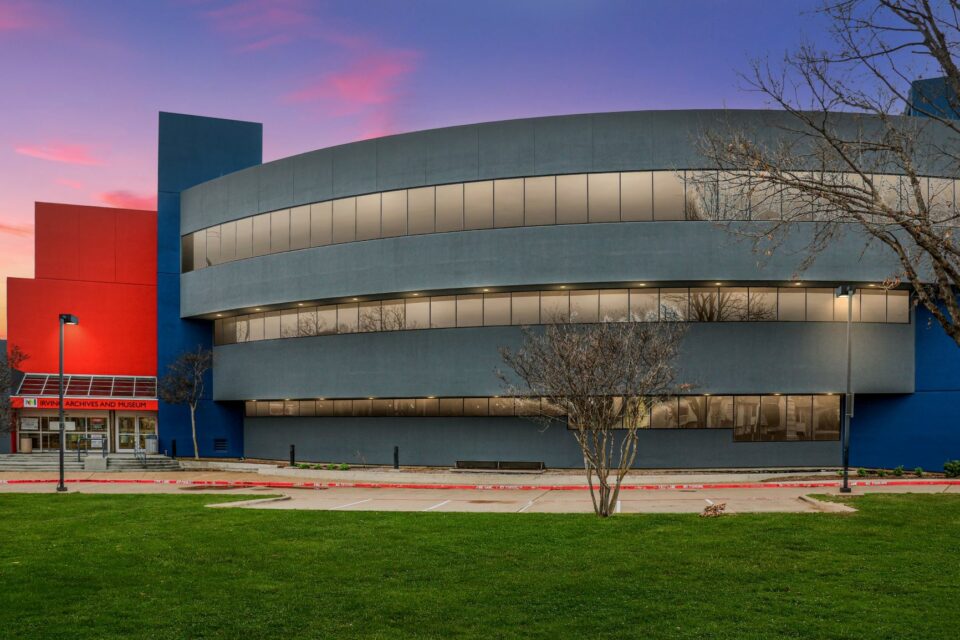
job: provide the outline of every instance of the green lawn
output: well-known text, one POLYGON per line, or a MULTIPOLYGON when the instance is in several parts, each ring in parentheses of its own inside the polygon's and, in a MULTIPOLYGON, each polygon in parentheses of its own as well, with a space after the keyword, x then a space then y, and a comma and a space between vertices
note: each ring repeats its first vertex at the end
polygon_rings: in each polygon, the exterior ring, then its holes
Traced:
POLYGON ((619 516, 605 521, 582 515, 306 512, 204 509, 202 505, 225 497, 197 495, 1 495, 0 503, 0 634, 2 638, 260 638, 265 637, 614 638, 952 638, 960 632, 960 495, 876 495, 854 499, 861 512, 851 515, 802 514, 742 515, 711 519, 680 515, 619 516))

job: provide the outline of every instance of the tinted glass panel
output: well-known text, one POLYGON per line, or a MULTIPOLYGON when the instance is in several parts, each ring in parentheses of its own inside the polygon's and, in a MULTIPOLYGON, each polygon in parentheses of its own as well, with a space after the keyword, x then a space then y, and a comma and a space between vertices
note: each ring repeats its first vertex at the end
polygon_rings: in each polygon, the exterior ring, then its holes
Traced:
POLYGON ((358 305, 358 314, 359 330, 362 332, 370 332, 382 330, 381 315, 381 305, 379 301, 374 302, 363 302, 358 305))
POLYGON ((718 301, 719 321, 745 321, 748 317, 748 288, 725 287, 719 290, 718 301))
POLYGON ((488 326, 507 325, 511 324, 511 294, 507 293, 492 293, 484 295, 484 325, 488 326))
POLYGON ((439 414, 442 416, 463 416, 463 398, 441 398, 439 401, 439 414))
POLYGON ((512 324, 516 325, 529 324, 535 324, 539 323, 539 292, 518 292, 512 294, 512 324))
POLYGON ((463 184, 458 184, 436 186, 436 232, 458 231, 463 229, 463 184))
POLYGON ((734 441, 751 441, 757 439, 757 428, 759 420, 760 404, 760 396, 737 396, 735 399, 735 413, 734 436, 734 441))
POLYGON ((493 181, 488 181, 465 183, 464 188, 464 229, 484 229, 493 227, 493 181))
POLYGON ((298 310, 294 309, 295 310, 283 310, 281 314, 280 337, 287 338, 298 337, 299 333, 299 317, 298 310))
POLYGON ((620 194, 619 173, 600 173, 598 174, 590 174, 588 178, 588 218, 590 222, 614 222, 620 220, 620 194))
POLYGON ((789 396, 787 399, 786 409, 787 417, 786 440, 808 440, 812 439, 812 396, 789 396))
POLYGON ((555 201, 555 179, 552 175, 544 177, 525 178, 524 217, 524 224, 528 226, 537 225, 546 225, 555 224, 556 220, 555 201))
POLYGON ((778 294, 778 320, 783 321, 804 321, 806 318, 806 299, 805 290, 799 287, 791 288, 780 288, 778 294))
POLYGON ((235 259, 243 259, 252 257, 253 253, 253 220, 250 218, 235 221, 236 233, 236 248, 235 259))
POLYGON ((313 336, 318 335, 318 328, 317 311, 315 307, 300 309, 298 313, 298 335, 303 336, 313 336))
POLYGON ((381 307, 382 323, 383 329, 387 331, 404 329, 406 325, 405 316, 405 302, 402 300, 389 300, 383 301, 381 307))
MULTIPOLYGON (((257 313, 248 316, 247 339, 250 341, 258 341, 264 339, 264 313, 257 313)), ((240 324, 238 321, 238 343, 239 339, 240 324)))
POLYGON ((719 297, 717 288, 691 288, 689 295, 689 315, 688 319, 691 321, 714 322, 721 320, 721 311, 719 305, 719 297))
POLYGON ((310 206, 302 206, 290 209, 290 249, 294 250, 308 248, 310 245, 310 206))
POLYGON ((834 291, 830 289, 816 288, 806 289, 806 302, 807 308, 806 319, 809 321, 833 321, 834 297, 834 291))
POLYGON ((860 322, 860 296, 858 291, 852 296, 836 296, 834 299, 834 322, 846 322, 849 318, 854 322, 860 322))
POLYGON ((253 256, 260 256, 270 254, 271 246, 270 234, 271 232, 271 221, 270 214, 264 214, 253 217, 253 256))
POLYGON ((656 289, 647 289, 632 289, 630 292, 630 308, 631 320, 637 322, 656 321, 659 316, 658 310, 659 304, 659 291, 656 289))
POLYGON ((886 292, 881 289, 860 289, 861 311, 861 322, 886 322, 886 292))
POLYGON ((464 414, 466 416, 485 416, 489 414, 488 402, 488 398, 463 398, 464 414))
POLYGON ((660 290, 660 315, 661 319, 669 321, 681 321, 686 319, 688 314, 688 290, 684 288, 666 288, 660 290))
POLYGON ((435 190, 433 186, 408 190, 408 234, 420 234, 433 233, 435 229, 435 190))
POLYGON ((566 322, 569 318, 569 293, 565 291, 542 291, 540 297, 541 310, 540 315, 542 323, 566 322))
POLYGON ((430 319, 431 317, 430 326, 434 328, 456 327, 456 296, 436 296, 431 299, 430 319))
POLYGON ((290 250, 290 211, 285 209, 271 213, 271 252, 275 253, 290 250))
POLYGON ((483 297, 480 293, 475 295, 465 295, 457 296, 457 327, 481 326, 483 323, 483 297))
POLYGON ((587 222, 587 178, 585 174, 556 176, 556 199, 557 224, 578 223, 587 222))
POLYGON ((337 309, 335 305, 318 307, 317 312, 317 329, 318 335, 325 335, 337 333, 337 309))
POLYGON ((813 397, 813 440, 838 440, 840 436, 840 395, 819 395, 813 397))
POLYGON ((382 237, 390 237, 406 235, 407 231, 407 194, 406 190, 386 192, 382 193, 382 237))
POLYGON ((678 424, 679 428, 706 428, 707 418, 707 396, 684 396, 679 398, 678 413, 678 424))
POLYGON ((273 311, 264 313, 264 339, 278 339, 280 336, 280 311, 273 311))
POLYGON ((208 265, 215 265, 220 263, 220 226, 216 226, 206 229, 206 260, 208 265))
POLYGON ((339 333, 350 333, 357 332, 359 327, 358 308, 358 304, 337 305, 337 329, 339 333))
POLYGON ((357 220, 356 225, 356 240, 363 240, 380 238, 380 201, 381 195, 378 193, 358 197, 356 203, 357 210, 356 211, 357 220))
POLYGON ((684 203, 684 185, 682 177, 673 171, 658 171, 653 173, 654 219, 659 220, 685 220, 684 203))
POLYGON ((590 323, 598 321, 599 315, 599 296, 597 290, 579 290, 570 292, 570 316, 572 322, 590 323))
POLYGON ((181 237, 181 272, 187 272, 194 269, 193 247, 194 241, 193 234, 189 234, 181 237))
POLYGON ((749 290, 749 320, 754 321, 771 321, 776 320, 777 314, 777 290, 774 288, 761 288, 751 287, 749 290))
POLYGON ((330 202, 316 204, 310 205, 311 225, 311 246, 322 246, 331 244, 332 240, 332 203, 330 202))
POLYGON ((352 415, 355 417, 363 417, 372 415, 372 399, 354 399, 352 407, 352 415))
POLYGON ((678 428, 679 423, 678 418, 678 399, 674 397, 654 402, 651 413, 651 428, 659 429, 672 428, 678 428))
POLYGON ((514 227, 523 225, 523 179, 494 180, 494 227, 514 227))
POLYGON ((405 315, 406 329, 423 329, 430 327, 430 301, 426 298, 419 299, 411 298, 406 301, 405 315))
POLYGON ((652 220, 653 214, 652 174, 648 172, 626 172, 621 174, 621 221, 641 221, 652 220))
POLYGON ((760 415, 758 421, 758 436, 760 441, 783 441, 787 439, 786 396, 765 395, 761 397, 760 415))
POLYGON ((236 259, 236 222, 229 222, 220 225, 220 258, 221 262, 228 262, 236 259))
POLYGON ((356 198, 346 198, 333 201, 333 231, 332 242, 337 243, 350 242, 356 240, 356 198))
POLYGON ((910 319, 909 295, 907 291, 892 290, 887 292, 887 321, 894 323, 908 323, 910 319))
POLYGON ((193 253, 193 263, 194 269, 200 269, 209 266, 206 257, 206 231, 201 231, 192 234, 193 244, 192 255, 193 253))
POLYGON ((708 412, 707 417, 707 428, 732 428, 734 425, 734 400, 732 396, 710 396, 708 399, 707 408, 708 412))

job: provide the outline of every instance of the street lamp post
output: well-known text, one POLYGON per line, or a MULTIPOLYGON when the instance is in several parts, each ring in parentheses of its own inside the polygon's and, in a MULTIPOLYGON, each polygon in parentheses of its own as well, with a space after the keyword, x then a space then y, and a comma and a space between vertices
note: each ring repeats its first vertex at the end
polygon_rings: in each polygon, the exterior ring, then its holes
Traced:
POLYGON ((842 433, 843 486, 839 489, 841 493, 850 493, 851 489, 849 485, 849 455, 850 421, 853 415, 852 368, 852 346, 851 339, 852 317, 853 297, 856 289, 851 285, 840 285, 835 292, 837 298, 847 298, 846 347, 846 387, 842 433))
POLYGON ((78 318, 71 314, 60 314, 59 317, 59 483, 56 490, 59 492, 63 492, 67 490, 64 480, 65 436, 64 409, 64 368, 63 364, 64 344, 64 325, 69 324, 74 325, 78 324, 78 318))

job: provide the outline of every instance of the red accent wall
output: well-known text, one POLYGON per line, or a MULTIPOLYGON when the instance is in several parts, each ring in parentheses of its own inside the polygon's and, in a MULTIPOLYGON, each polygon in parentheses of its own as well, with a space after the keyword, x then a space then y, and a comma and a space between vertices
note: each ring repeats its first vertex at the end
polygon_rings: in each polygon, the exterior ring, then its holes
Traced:
POLYGON ((71 312, 79 318, 79 325, 65 327, 65 373, 157 376, 156 295, 156 212, 46 203, 37 203, 36 208, 36 277, 32 279, 8 278, 8 346, 17 345, 30 356, 22 369, 33 372, 55 372, 58 368, 58 315, 71 312))

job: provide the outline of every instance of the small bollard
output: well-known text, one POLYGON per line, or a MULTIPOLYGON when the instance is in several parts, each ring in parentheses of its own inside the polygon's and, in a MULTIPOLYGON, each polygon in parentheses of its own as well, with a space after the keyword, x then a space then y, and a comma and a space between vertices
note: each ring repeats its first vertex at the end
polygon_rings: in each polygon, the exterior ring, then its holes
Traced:
POLYGON ((295 466, 295 445, 291 443, 290 447, 289 458, 289 462, 291 467, 295 466))
POLYGON ((399 469, 399 447, 394 445, 393 456, 393 469, 399 469))
POLYGON ((176 439, 172 439, 171 442, 171 455, 172 459, 177 457, 177 443, 176 439))

